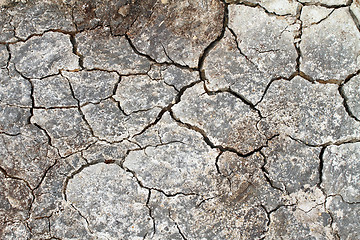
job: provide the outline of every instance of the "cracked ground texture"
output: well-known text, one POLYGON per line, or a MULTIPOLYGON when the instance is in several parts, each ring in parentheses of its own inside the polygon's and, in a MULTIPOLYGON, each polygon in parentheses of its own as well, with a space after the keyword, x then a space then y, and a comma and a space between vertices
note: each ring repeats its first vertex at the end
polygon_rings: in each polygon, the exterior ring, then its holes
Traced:
POLYGON ((144 239, 148 240, 175 239, 213 240, 234 239, 312 239, 356 240, 360 238, 360 0, 108 0, 0 0, 0 239, 45 239, 144 239))

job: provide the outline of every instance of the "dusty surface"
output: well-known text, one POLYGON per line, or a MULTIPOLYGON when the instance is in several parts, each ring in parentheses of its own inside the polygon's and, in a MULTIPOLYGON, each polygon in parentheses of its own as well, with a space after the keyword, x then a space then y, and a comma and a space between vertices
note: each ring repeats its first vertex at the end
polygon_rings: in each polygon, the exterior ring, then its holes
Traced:
POLYGON ((360 240, 360 4, 357 0, 194 0, 95 1, 91 0, 0 0, 0 239, 190 239, 275 239, 333 239, 360 240))

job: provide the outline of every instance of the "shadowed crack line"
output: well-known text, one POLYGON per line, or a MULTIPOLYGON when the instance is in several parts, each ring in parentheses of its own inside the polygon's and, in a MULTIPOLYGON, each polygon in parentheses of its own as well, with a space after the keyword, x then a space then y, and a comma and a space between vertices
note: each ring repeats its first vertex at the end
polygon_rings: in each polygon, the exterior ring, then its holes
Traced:
MULTIPOLYGON (((194 126, 188 123, 183 122, 178 118, 177 118, 172 110, 169 110, 170 114, 170 115, 174 121, 175 121, 180 125, 178 126, 184 127, 199 133, 201 134, 205 143, 209 146, 214 149, 217 149, 223 152, 227 152, 226 151, 234 153, 241 157, 245 158, 254 154, 255 153, 260 151, 265 145, 259 147, 253 150, 246 153, 241 153, 235 149, 234 148, 220 145, 215 145, 207 136, 204 130, 196 126, 194 126)), ((268 139, 268 140, 272 139, 274 137, 278 135, 275 135, 268 139)))
POLYGON ((75 36, 75 34, 70 34, 70 41, 72 45, 72 49, 73 53, 79 57, 79 65, 82 70, 85 69, 84 64, 84 57, 83 55, 79 53, 77 44, 75 36))
POLYGON ((234 38, 235 42, 236 42, 236 46, 241 56, 242 56, 255 67, 258 71, 262 72, 256 64, 245 54, 244 54, 239 45, 238 38, 236 34, 232 28, 228 27, 227 28, 230 32, 234 38))
POLYGON ((326 149, 326 145, 325 147, 322 147, 319 154, 319 165, 318 169, 319 181, 317 185, 317 187, 323 191, 325 195, 325 193, 324 190, 321 185, 322 185, 323 177, 324 160, 324 154, 326 149))
POLYGON ((299 3, 304 6, 318 6, 326 8, 335 9, 349 7, 351 5, 352 1, 353 0, 349 0, 347 3, 343 4, 327 4, 319 2, 303 2, 299 0, 295 0, 299 3))
MULTIPOLYGON (((196 68, 192 68, 186 65, 184 65, 174 62, 166 53, 166 55, 170 60, 170 62, 158 62, 153 58, 149 55, 141 52, 136 48, 131 39, 126 33, 125 35, 124 35, 133 51, 138 55, 146 58, 151 62, 156 64, 170 66, 168 65, 172 65, 182 69, 188 69, 192 71, 197 71, 198 69, 196 68)), ((165 47, 164 50, 165 52, 165 47)))
POLYGON ((345 85, 341 85, 338 87, 338 91, 340 95, 343 99, 343 105, 345 109, 345 110, 349 116, 357 121, 360 121, 352 112, 347 102, 348 100, 348 99, 344 91, 343 86, 345 85))
MULTIPOLYGON (((154 217, 152 213, 152 210, 149 204, 150 203, 151 195, 151 191, 149 188, 148 193, 149 191, 148 196, 146 203, 146 207, 147 207, 149 211, 149 215, 152 220, 153 226, 153 235, 157 234, 156 233, 156 222, 154 217)), ((145 236, 146 237, 148 233, 146 233, 144 237, 145 240, 145 236)))
POLYGON ((359 31, 360 33, 360 20, 359 20, 351 9, 352 8, 349 8, 349 12, 351 16, 352 20, 353 18, 354 23, 359 31))
POLYGON ((204 62, 206 58, 210 52, 221 40, 224 37, 226 29, 228 25, 229 14, 228 5, 227 3, 224 3, 224 12, 222 24, 222 29, 220 33, 217 38, 213 41, 205 48, 203 52, 200 56, 198 62, 198 66, 197 68, 200 72, 200 77, 202 81, 205 81, 206 79, 203 67, 204 63, 204 62))
POLYGON ((40 37, 44 35, 45 33, 50 32, 56 32, 68 35, 74 35, 82 32, 86 30, 76 31, 67 31, 60 29, 49 29, 42 32, 43 33, 38 33, 32 34, 25 38, 22 38, 16 37, 17 39, 16 41, 4 42, 0 42, 0 44, 15 44, 21 42, 25 42, 29 40, 34 37, 40 37))

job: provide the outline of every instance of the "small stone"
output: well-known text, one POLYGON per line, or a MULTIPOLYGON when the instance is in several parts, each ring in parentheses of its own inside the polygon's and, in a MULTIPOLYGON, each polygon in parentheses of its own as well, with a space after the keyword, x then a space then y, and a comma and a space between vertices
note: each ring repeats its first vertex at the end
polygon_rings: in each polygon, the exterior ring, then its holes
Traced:
POLYGON ((118 74, 114 72, 100 71, 97 70, 93 71, 87 71, 83 71, 75 72, 69 72, 65 71, 61 74, 68 79, 73 89, 75 97, 80 101, 80 105, 87 103, 97 103, 104 99, 108 98, 112 96, 117 83, 119 82, 120 78, 118 74))
POLYGON ((357 239, 360 234, 360 226, 358 218, 360 214, 360 209, 358 204, 350 204, 346 203, 342 200, 340 196, 333 196, 329 197, 326 203, 326 207, 332 214, 333 222, 333 226, 337 234, 339 235, 340 239, 347 239, 345 240, 357 239))
POLYGON ((340 194, 346 202, 360 202, 360 195, 359 182, 360 175, 358 169, 360 168, 360 164, 358 160, 360 157, 360 143, 348 143, 337 146, 331 146, 327 147, 324 153, 323 157, 324 161, 323 168, 323 180, 322 185, 328 195, 333 195, 340 194))
POLYGON ((12 54, 12 61, 15 65, 17 70, 21 72, 26 78, 40 78, 59 73, 60 70, 74 70, 79 69, 79 64, 78 57, 72 51, 72 46, 69 35, 56 32, 47 32, 40 36, 35 36, 24 42, 19 42, 9 46, 12 54))
POLYGON ((119 167, 118 165, 100 163, 86 167, 69 180, 66 190, 68 201, 74 205, 89 223, 89 228, 98 236, 102 235, 107 238, 118 239, 140 239, 153 231, 153 224, 149 214, 149 210, 146 205, 148 194, 148 190, 141 188, 132 175, 119 167))
POLYGON ((136 20, 128 32, 128 35, 137 49, 141 52, 150 56, 158 62, 174 62, 194 68, 198 66, 199 59, 205 48, 221 34, 223 14, 224 14, 224 6, 222 2, 213 0, 199 1, 201 0, 187 0, 182 2, 174 1, 170 1, 166 4, 162 4, 159 0, 159 4, 155 4, 151 11, 151 17, 147 16, 141 16, 136 20))
POLYGON ((319 182, 319 176, 318 172, 320 148, 310 147, 302 143, 295 141, 288 137, 280 136, 269 141, 267 146, 261 150, 266 158, 266 163, 265 168, 271 181, 272 181, 273 185, 290 193, 303 189, 305 185, 314 186, 319 182))
POLYGON ((47 108, 54 107, 77 107, 77 101, 73 97, 71 93, 70 85, 66 78, 58 75, 56 76, 48 77, 40 80, 36 79, 31 80, 33 84, 34 90, 33 89, 34 102, 36 107, 43 107, 47 108))
POLYGON ((155 107, 163 108, 169 105, 175 97, 177 93, 174 88, 164 83, 164 81, 158 80, 152 80, 149 76, 145 75, 136 75, 132 76, 128 76, 122 77, 115 94, 114 97, 115 100, 119 101, 121 107, 126 114, 130 114, 134 112, 148 110, 155 107))
POLYGON ((350 138, 355 138, 360 136, 360 124, 348 115, 342 103, 343 100, 338 91, 338 85, 332 84, 328 84, 312 83, 300 77, 296 77, 290 81, 283 80, 275 81, 268 90, 263 100, 257 107, 261 111, 263 118, 259 123, 259 129, 269 137, 278 134, 283 134, 288 135, 305 143, 311 145, 320 145, 328 143, 333 143, 346 140, 350 138))
POLYGON ((352 78, 348 82, 344 84, 342 88, 346 98, 346 102, 352 114, 359 120, 360 120, 360 91, 359 93, 360 85, 360 75, 358 75, 352 78))
POLYGON ((118 9, 118 13, 123 17, 126 17, 128 15, 131 8, 131 7, 130 5, 127 5, 123 6, 118 9))
POLYGON ((94 141, 94 139, 89 128, 84 121, 78 110, 79 109, 34 109, 33 116, 30 121, 39 125, 48 132, 49 136, 51 137, 51 141, 54 147, 58 149, 61 156, 66 156, 73 153, 85 148, 94 141))
POLYGON ((110 34, 110 30, 107 28, 99 28, 97 29, 83 32, 76 35, 76 40, 78 47, 78 52, 84 57, 83 64, 86 69, 98 69, 110 71, 117 71, 118 73, 123 75, 141 73, 146 73, 150 68, 150 63, 148 59, 135 53, 125 37, 115 37, 110 34))
POLYGON ((256 128, 257 123, 260 119, 259 114, 248 105, 238 98, 231 94, 226 92, 221 92, 214 95, 208 95, 203 88, 202 84, 198 84, 193 87, 186 90, 182 96, 181 101, 172 108, 175 115, 180 121, 202 129, 208 138, 216 145, 232 148, 243 154, 248 153, 256 149, 265 144, 266 138, 256 128))
POLYGON ((359 54, 360 48, 360 33, 355 24, 347 8, 340 8, 334 10, 330 16, 318 24, 303 29, 302 40, 300 44, 301 54, 302 52, 300 70, 314 79, 319 79, 325 81, 335 80, 342 81, 349 75, 356 72, 359 68, 360 62, 359 54))

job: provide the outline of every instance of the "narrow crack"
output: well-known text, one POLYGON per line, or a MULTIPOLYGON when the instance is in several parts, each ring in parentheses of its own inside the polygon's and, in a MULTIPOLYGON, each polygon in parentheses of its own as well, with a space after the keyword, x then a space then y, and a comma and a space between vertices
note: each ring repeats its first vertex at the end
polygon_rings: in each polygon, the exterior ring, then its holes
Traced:
POLYGON ((230 3, 233 5, 240 5, 253 8, 259 8, 263 10, 264 12, 270 16, 284 17, 289 16, 294 16, 290 13, 282 14, 279 14, 274 11, 269 11, 268 9, 261 5, 261 1, 258 2, 258 3, 247 1, 240 1, 242 2, 230 3))
POLYGON ((17 73, 23 78, 29 82, 30 86, 30 94, 31 104, 30 111, 30 115, 27 120, 27 123, 30 124, 31 124, 31 118, 32 118, 34 114, 33 112, 35 105, 34 90, 34 86, 30 78, 29 78, 25 76, 17 69, 15 65, 13 67, 16 73, 17 73))
POLYGON ((327 19, 333 14, 336 9, 333 9, 329 14, 320 20, 315 23, 310 24, 312 25, 316 25, 319 24, 327 19))
POLYGON ((78 49, 78 45, 77 44, 75 34, 70 34, 70 41, 72 45, 73 48, 72 49, 73 53, 79 57, 79 65, 82 70, 85 69, 84 64, 84 57, 83 55, 79 53, 78 49))
POLYGON ((90 227, 90 223, 86 217, 82 214, 80 210, 78 210, 71 202, 70 206, 80 215, 80 217, 84 219, 86 223, 88 231, 92 234, 93 234, 93 232, 90 227))
POLYGON ((247 98, 238 93, 232 90, 231 89, 230 87, 225 89, 220 89, 215 91, 211 91, 208 89, 207 88, 205 84, 204 83, 204 88, 205 92, 209 95, 215 95, 221 93, 228 93, 237 98, 241 100, 244 104, 248 106, 253 110, 257 112, 260 118, 264 118, 263 117, 261 114, 261 113, 250 100, 246 99, 247 98))
POLYGON ((186 236, 185 235, 181 230, 178 224, 171 216, 171 213, 169 208, 168 212, 168 216, 170 220, 174 223, 179 233, 182 238, 182 239, 187 240, 186 236))
POLYGON ((234 38, 238 51, 240 54, 242 56, 255 67, 258 71, 262 72, 259 68, 257 64, 256 64, 245 54, 243 52, 240 47, 238 40, 238 38, 236 34, 232 28, 228 27, 227 28, 230 32, 234 38))
POLYGON ((46 33, 51 32, 55 32, 64 34, 69 35, 74 35, 82 32, 86 30, 76 31, 67 31, 60 29, 47 29, 41 33, 37 33, 31 34, 25 38, 21 38, 17 37, 16 36, 17 40, 8 42, 0 42, 0 44, 5 44, 10 45, 19 43, 23 42, 27 42, 29 40, 34 37, 40 37, 44 35, 46 33))
POLYGON ((343 8, 348 7, 351 5, 352 1, 353 0, 349 0, 347 3, 343 4, 327 4, 319 2, 303 2, 299 0, 295 0, 299 3, 304 6, 318 6, 326 8, 335 9, 343 8))
POLYGON ((264 160, 264 162, 262 166, 261 165, 261 170, 263 173, 263 175, 265 179, 268 183, 273 189, 276 189, 282 192, 286 192, 284 193, 289 194, 286 190, 287 189, 282 189, 278 187, 275 186, 273 182, 270 178, 269 176, 269 172, 267 171, 266 166, 268 162, 267 161, 266 155, 261 151, 258 152, 262 155, 262 156, 264 160))
MULTIPOLYGON (((9 175, 6 170, 2 167, 0 165, 0 172, 6 177, 4 178, 8 178, 23 182, 30 191, 32 199, 31 198, 31 202, 27 210, 28 212, 29 214, 32 208, 32 205, 35 199, 35 195, 33 189, 32 189, 30 184, 24 179, 14 176, 9 175)), ((30 217, 29 215, 28 219, 30 217)))
POLYGON ((75 95, 75 93, 73 89, 72 85, 69 79, 68 78, 63 76, 67 81, 71 92, 72 97, 77 101, 77 107, 78 111, 84 122, 87 126, 92 136, 99 140, 99 139, 95 134, 91 126, 87 120, 84 113, 83 112, 81 108, 80 101, 75 95))
POLYGON ((328 209, 327 210, 326 204, 327 206, 328 197, 326 197, 325 200, 324 204, 324 208, 329 215, 330 217, 330 226, 333 234, 336 240, 340 240, 341 239, 337 230, 335 230, 334 226, 335 220, 332 212, 328 209))
MULTIPOLYGON (((146 203, 146 207, 147 207, 149 211, 149 215, 152 220, 153 224, 153 237, 156 233, 156 222, 154 217, 152 213, 152 210, 149 204, 150 204, 151 194, 151 190, 147 190, 149 191, 148 197, 146 203)), ((145 238, 147 234, 144 236, 144 240, 145 238)))
POLYGON ((222 23, 222 29, 220 33, 217 38, 213 41, 205 48, 203 52, 200 56, 198 62, 198 66, 197 68, 200 72, 200 78, 203 82, 206 79, 203 67, 204 63, 204 62, 206 58, 210 52, 221 40, 224 37, 226 29, 228 25, 229 14, 228 5, 228 4, 224 2, 224 13, 222 23))
POLYGON ((322 185, 323 180, 323 176, 324 160, 324 154, 327 147, 325 146, 321 148, 319 155, 319 165, 318 170, 319 180, 317 186, 318 188, 322 190, 322 192, 326 195, 325 191, 324 190, 321 185, 322 185))
POLYGON ((359 31, 360 33, 360 20, 359 20, 351 9, 352 8, 349 8, 349 12, 351 16, 352 20, 353 20, 355 25, 359 31))
POLYGON ((174 121, 175 121, 181 126, 199 133, 202 135, 204 141, 210 148, 217 149, 223 152, 227 152, 225 151, 231 152, 236 154, 240 157, 244 157, 243 158, 253 155, 255 153, 260 151, 264 146, 260 146, 260 147, 246 153, 241 153, 235 149, 231 147, 228 147, 219 145, 215 145, 207 136, 204 130, 196 126, 194 126, 188 123, 183 122, 178 118, 175 115, 171 109, 170 111, 170 115, 174 121))
POLYGON ((178 222, 174 222, 177 228, 179 233, 184 240, 188 240, 187 239, 184 234, 181 230, 178 224, 176 223, 178 222))
MULTIPOLYGON (((170 62, 158 62, 153 58, 150 55, 140 52, 133 43, 130 37, 126 34, 124 35, 133 51, 138 55, 146 58, 151 62, 160 65, 170 66, 172 65, 182 69, 187 69, 192 71, 196 71, 199 69, 190 67, 189 66, 180 64, 175 62, 166 54, 166 55, 170 60, 170 62)), ((165 47, 164 50, 165 52, 165 47)))
POLYGON ((312 144, 305 141, 301 139, 298 139, 290 135, 286 135, 290 138, 295 141, 297 141, 307 146, 312 147, 325 147, 334 145, 337 146, 344 145, 342 144, 355 143, 360 142, 360 138, 356 138, 351 137, 346 139, 335 141, 336 142, 330 141, 326 142, 322 144, 312 144))
POLYGON ((357 118, 352 112, 347 102, 348 102, 348 99, 344 91, 343 86, 345 85, 341 85, 338 87, 338 91, 343 100, 343 102, 342 102, 345 109, 345 110, 350 117, 357 121, 360 121, 360 119, 357 118))
MULTIPOLYGON (((300 69, 302 54, 300 46, 301 40, 302 42, 303 27, 303 23, 301 19, 302 9, 303 11, 303 5, 300 5, 296 17, 297 19, 300 23, 299 29, 296 36, 294 38, 294 46, 296 50, 297 54, 296 63, 296 71, 301 77, 301 73, 302 74, 300 69)), ((307 79, 306 77, 305 79, 307 79)))

